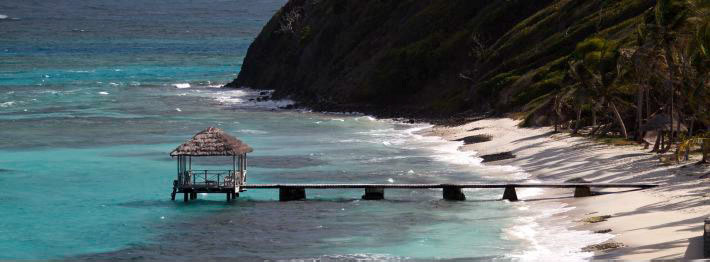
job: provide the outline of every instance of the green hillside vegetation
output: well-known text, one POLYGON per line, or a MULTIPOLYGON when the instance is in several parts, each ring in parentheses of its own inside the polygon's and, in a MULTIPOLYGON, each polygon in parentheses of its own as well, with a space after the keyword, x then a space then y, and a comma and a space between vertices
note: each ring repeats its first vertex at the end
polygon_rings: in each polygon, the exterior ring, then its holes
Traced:
POLYGON ((697 139, 710 124, 708 112, 708 61, 710 30, 708 24, 709 0, 507 0, 430 0, 291 0, 272 18, 251 46, 238 77, 230 86, 275 89, 274 98, 290 97, 304 106, 323 111, 358 111, 385 117, 405 117, 431 119, 464 118, 482 113, 495 114, 517 113, 523 116, 525 125, 550 125, 576 133, 603 136, 618 136, 639 141, 650 131, 661 133, 654 150, 665 153, 675 144, 688 148, 703 142, 697 139))

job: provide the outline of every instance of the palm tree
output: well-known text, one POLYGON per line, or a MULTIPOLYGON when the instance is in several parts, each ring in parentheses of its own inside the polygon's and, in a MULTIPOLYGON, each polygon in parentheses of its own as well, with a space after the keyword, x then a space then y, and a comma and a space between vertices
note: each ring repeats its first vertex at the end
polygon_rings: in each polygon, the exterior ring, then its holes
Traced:
MULTIPOLYGON (((668 66, 668 79, 665 81, 666 89, 670 91, 669 102, 669 108, 670 122, 673 123, 675 111, 675 93, 676 91, 674 82, 676 79, 677 68, 674 58, 673 46, 677 36, 676 33, 680 27, 684 24, 689 12, 687 6, 689 1, 683 0, 658 0, 654 9, 654 22, 653 27, 656 38, 658 42, 658 46, 662 48, 665 54, 665 61, 668 66)), ((665 151, 667 151, 674 142, 675 135, 673 127, 671 125, 669 145, 665 151)))
POLYGON ((582 90, 590 93, 580 93, 580 98, 592 100, 592 113, 594 114, 597 106, 602 106, 606 105, 613 115, 620 129, 623 136, 628 139, 626 127, 617 106, 618 102, 624 102, 617 95, 618 82, 626 72, 619 64, 620 54, 618 50, 618 42, 596 37, 585 40, 578 44, 574 56, 576 60, 570 63, 570 72, 584 88, 582 90))

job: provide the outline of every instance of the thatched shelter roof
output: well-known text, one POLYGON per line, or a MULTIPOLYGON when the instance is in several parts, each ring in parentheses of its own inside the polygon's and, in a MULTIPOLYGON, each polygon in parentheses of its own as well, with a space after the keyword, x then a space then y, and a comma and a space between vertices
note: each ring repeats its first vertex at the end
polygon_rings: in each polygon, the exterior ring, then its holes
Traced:
POLYGON ((220 128, 210 127, 198 133, 191 139, 179 146, 169 154, 172 156, 177 156, 181 155, 188 156, 234 156, 252 152, 253 150, 250 146, 238 139, 228 134, 220 128))
MULTIPOLYGON (((644 129, 650 131, 655 130, 670 131, 671 129, 671 125, 670 116, 667 114, 657 114, 652 116, 643 127, 644 129)), ((680 130, 678 130, 678 116, 676 115, 673 120, 673 129, 677 131, 683 132, 688 131, 687 127, 681 123, 680 126, 680 130)))

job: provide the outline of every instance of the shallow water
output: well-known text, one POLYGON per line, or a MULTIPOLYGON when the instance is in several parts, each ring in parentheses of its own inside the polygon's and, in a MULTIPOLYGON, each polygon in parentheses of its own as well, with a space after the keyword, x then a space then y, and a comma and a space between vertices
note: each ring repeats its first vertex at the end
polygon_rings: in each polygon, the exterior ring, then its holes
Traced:
MULTIPOLYGON (((203 195, 188 205, 168 199, 177 166, 167 154, 176 146, 208 126, 223 128, 251 145, 249 177, 250 183, 432 183, 521 181, 527 177, 511 167, 483 167, 472 154, 456 151, 459 144, 416 134, 425 127, 378 120, 365 116, 323 114, 277 110, 289 101, 254 102, 255 91, 217 89, 236 75, 248 45, 273 13, 286 1, 282 0, 188 1, 137 1, 79 0, 40 1, 11 0, 0 3, 0 64, 0 253, 0 259, 53 259, 86 260, 109 259, 183 260, 233 258, 284 259, 452 258, 509 259, 518 256, 533 260, 551 256, 581 259, 584 255, 560 240, 534 244, 529 240, 567 231, 564 227, 545 232, 534 220, 548 211, 530 210, 529 204, 496 201, 503 190, 467 190, 468 202, 442 202, 440 190, 387 190, 385 201, 360 201, 360 190, 309 190, 308 201, 281 203, 275 190, 251 190, 233 203, 225 203, 223 195, 203 195)), ((196 160, 197 167, 215 168, 220 161, 196 160)), ((557 205, 543 210, 561 210, 557 205)), ((579 238, 573 234, 565 239, 579 238)))

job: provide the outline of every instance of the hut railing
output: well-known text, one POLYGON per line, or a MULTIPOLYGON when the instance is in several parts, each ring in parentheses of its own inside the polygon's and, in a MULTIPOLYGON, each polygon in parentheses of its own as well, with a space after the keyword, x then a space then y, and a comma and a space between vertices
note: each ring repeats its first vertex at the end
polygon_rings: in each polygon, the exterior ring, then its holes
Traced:
POLYGON ((234 187, 235 176, 232 170, 192 170, 188 172, 185 181, 189 184, 183 184, 183 186, 197 187, 218 188, 225 187, 229 188, 234 187))

